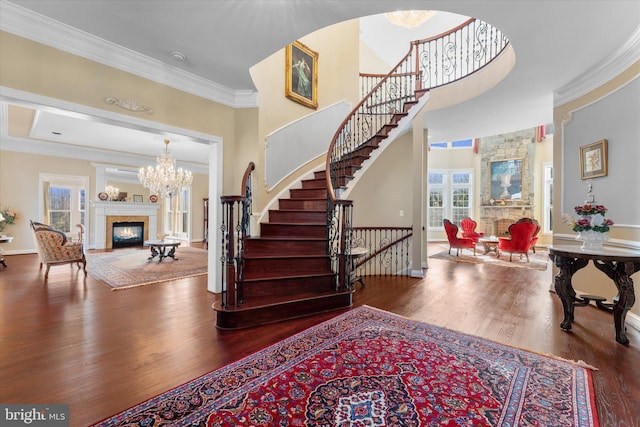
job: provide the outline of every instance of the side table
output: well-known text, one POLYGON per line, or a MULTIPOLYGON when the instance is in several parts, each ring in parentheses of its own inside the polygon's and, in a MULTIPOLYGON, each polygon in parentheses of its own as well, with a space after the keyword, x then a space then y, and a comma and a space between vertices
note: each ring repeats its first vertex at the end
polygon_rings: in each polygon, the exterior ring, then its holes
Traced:
POLYGON ((572 278, 575 272, 586 267, 590 260, 596 268, 601 271, 612 280, 618 291, 618 295, 614 298, 611 307, 613 312, 616 341, 624 345, 629 345, 629 340, 626 334, 625 319, 628 312, 635 302, 634 284, 631 277, 635 272, 640 271, 640 251, 605 247, 601 249, 582 249, 576 245, 551 245, 549 249, 549 257, 558 269, 558 273, 554 277, 555 290, 563 305, 564 318, 560 325, 561 329, 565 331, 571 331, 574 318, 574 308, 586 305, 585 300, 594 300, 599 307, 605 298, 590 295, 582 298, 577 298, 572 282, 572 278))
MULTIPOLYGON (((7 268, 7 265, 3 255, 3 251, 1 247, 0 248, 0 265, 2 265, 3 269, 3 270, 7 268)), ((13 238, 14 237, 4 236, 0 236, 0 243, 8 243, 12 242, 13 238)))
POLYGON ((364 288, 365 284, 362 277, 356 274, 356 260, 365 256, 368 254, 368 249, 361 247, 353 247, 351 251, 349 258, 351 272, 350 275, 349 285, 354 286, 359 281, 364 288))
POLYGON ((149 240, 144 242, 144 245, 150 248, 151 256, 147 259, 151 260, 157 256, 159 257, 158 262, 161 262, 165 257, 169 257, 174 260, 178 260, 175 255, 176 248, 182 243, 179 241, 155 240, 149 240), (166 252, 167 248, 170 248, 169 253, 166 252))
POLYGON ((499 241, 498 239, 494 237, 489 237, 491 238, 480 238, 479 241, 483 246, 484 248, 484 254, 488 254, 490 252, 494 252, 497 256, 498 254, 498 247, 499 241))

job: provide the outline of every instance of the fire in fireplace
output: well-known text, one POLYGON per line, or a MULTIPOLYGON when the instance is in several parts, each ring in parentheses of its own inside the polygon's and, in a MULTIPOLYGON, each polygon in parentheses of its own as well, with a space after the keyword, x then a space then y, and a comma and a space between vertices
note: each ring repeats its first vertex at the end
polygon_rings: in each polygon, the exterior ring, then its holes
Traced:
POLYGON ((144 222, 114 222, 112 226, 112 247, 117 248, 139 246, 143 246, 144 226, 144 222))

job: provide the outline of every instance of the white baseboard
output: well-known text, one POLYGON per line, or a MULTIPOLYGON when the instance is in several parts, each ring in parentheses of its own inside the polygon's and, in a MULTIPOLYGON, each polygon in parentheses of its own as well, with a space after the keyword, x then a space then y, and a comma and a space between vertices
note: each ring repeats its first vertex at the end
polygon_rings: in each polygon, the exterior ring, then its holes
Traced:
POLYGON ((633 313, 628 312, 626 319, 625 325, 627 325, 633 328, 638 331, 640 331, 640 316, 637 315, 633 313))

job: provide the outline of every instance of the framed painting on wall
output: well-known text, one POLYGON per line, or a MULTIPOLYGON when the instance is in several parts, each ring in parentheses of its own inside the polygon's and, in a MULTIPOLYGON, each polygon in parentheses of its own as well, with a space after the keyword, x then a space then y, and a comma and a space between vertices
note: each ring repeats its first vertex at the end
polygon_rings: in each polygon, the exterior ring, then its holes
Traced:
POLYGON ((317 109, 318 105, 317 98, 318 97, 317 90, 318 54, 300 42, 296 41, 286 47, 285 58, 286 56, 285 77, 285 96, 290 99, 310 108, 317 109))
POLYGON ((605 176, 608 174, 607 163, 607 140, 603 139, 594 143, 580 147, 580 166, 581 178, 582 180, 605 176))
POLYGON ((496 200, 505 200, 522 199, 522 181, 523 159, 509 159, 507 160, 492 161, 490 164, 490 189, 491 199, 496 200))

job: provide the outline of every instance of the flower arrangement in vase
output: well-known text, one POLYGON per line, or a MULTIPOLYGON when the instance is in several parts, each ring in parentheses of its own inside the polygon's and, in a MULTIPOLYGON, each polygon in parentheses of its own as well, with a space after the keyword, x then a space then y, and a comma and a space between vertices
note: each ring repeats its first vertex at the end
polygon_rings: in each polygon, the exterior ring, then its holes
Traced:
POLYGON ((7 225, 14 225, 17 218, 17 215, 15 211, 9 208, 5 208, 0 210, 0 234, 3 234, 4 230, 7 225))
POLYGON ((569 218, 571 229, 579 234, 575 239, 583 241, 582 249, 601 249, 604 242, 609 240, 607 233, 614 222, 610 219, 604 217, 608 210, 604 205, 588 204, 574 206, 574 212, 582 218, 575 220, 569 218))

